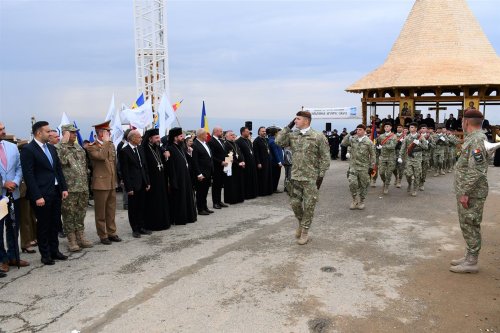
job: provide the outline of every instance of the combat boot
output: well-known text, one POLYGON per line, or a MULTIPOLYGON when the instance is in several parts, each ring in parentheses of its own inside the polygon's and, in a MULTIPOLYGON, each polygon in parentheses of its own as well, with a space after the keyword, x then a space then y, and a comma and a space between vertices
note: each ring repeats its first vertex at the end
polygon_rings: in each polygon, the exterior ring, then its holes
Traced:
POLYGON ((401 181, 402 180, 398 179, 396 185, 397 188, 401 188, 401 181))
POLYGON ((76 236, 74 232, 71 232, 67 234, 68 244, 68 250, 71 252, 77 252, 81 250, 76 241, 76 236))
POLYGON ((302 227, 299 225, 297 229, 296 228, 295 238, 298 239, 300 238, 302 231, 302 227))
POLYGON ((410 193, 411 191, 411 186, 412 186, 411 182, 408 182, 407 192, 410 193))
POLYGON ((424 185, 422 184, 419 188, 420 191, 424 191, 425 189, 424 185))
POLYGON ((390 186, 384 183, 383 193, 384 195, 388 194, 389 189, 388 187, 390 186))
POLYGON ((433 176, 435 177, 439 176, 439 168, 436 168, 435 172, 433 176))
POLYGON ((459 259, 455 259, 451 260, 450 264, 453 266, 455 266, 463 264, 465 262, 467 254, 467 251, 466 251, 463 257, 459 259))
POLYGON ((372 180, 371 183, 371 187, 375 188, 376 186, 376 180, 372 180))
POLYGON ((353 197, 350 207, 350 210, 353 210, 357 208, 358 204, 358 199, 357 197, 353 197))
POLYGON ((92 248, 93 246, 93 244, 89 241, 86 239, 85 234, 83 230, 75 231, 77 243, 81 248, 92 248))
POLYGON ((443 168, 442 170, 441 168, 440 175, 445 175, 446 174, 443 168))
POLYGON ((357 209, 360 210, 364 210, 365 208, 364 198, 360 198, 359 202, 357 206, 357 209))
POLYGON ((463 263, 453 266, 449 267, 451 272, 460 273, 478 273, 479 269, 478 268, 478 256, 467 253, 465 257, 465 259, 463 263))
POLYGON ((304 228, 302 228, 302 231, 300 237, 297 242, 300 245, 304 245, 309 241, 308 234, 308 229, 304 228))

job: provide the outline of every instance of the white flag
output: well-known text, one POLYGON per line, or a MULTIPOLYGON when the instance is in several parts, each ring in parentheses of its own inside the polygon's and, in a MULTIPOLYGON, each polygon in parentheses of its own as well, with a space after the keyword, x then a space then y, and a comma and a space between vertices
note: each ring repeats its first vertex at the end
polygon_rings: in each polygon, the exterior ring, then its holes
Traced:
POLYGON ((57 128, 60 136, 61 134, 62 136, 62 131, 61 129, 62 125, 72 124, 69 119, 65 112, 63 112, 63 113, 60 124, 59 125, 57 128))
POLYGON ((114 116, 111 120, 110 126, 112 130, 111 139, 115 146, 116 148, 122 139, 124 132, 122 128, 122 126, 120 116, 118 112, 114 112, 114 116))
POLYGON ((112 120, 113 120, 116 111, 115 104, 115 100, 114 95, 113 93, 112 97, 105 120, 105 121, 112 120))
POLYGON ((167 130, 169 130, 171 126, 175 119, 175 113, 173 109, 172 105, 166 93, 164 91, 158 110, 159 133, 161 137, 167 134, 167 130))
POLYGON ((137 128, 142 129, 146 128, 152 125, 153 121, 152 105, 149 99, 144 102, 144 104, 137 108, 133 109, 126 109, 121 111, 120 115, 123 123, 127 124, 127 123, 137 128))

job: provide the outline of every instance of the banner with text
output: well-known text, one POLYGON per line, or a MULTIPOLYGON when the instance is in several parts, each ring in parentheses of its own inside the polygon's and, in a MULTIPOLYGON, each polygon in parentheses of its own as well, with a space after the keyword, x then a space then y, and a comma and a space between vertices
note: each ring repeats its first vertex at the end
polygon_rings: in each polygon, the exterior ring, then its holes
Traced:
POLYGON ((310 111, 313 119, 360 119, 362 115, 358 115, 358 107, 345 107, 343 108, 304 108, 304 111, 310 111))

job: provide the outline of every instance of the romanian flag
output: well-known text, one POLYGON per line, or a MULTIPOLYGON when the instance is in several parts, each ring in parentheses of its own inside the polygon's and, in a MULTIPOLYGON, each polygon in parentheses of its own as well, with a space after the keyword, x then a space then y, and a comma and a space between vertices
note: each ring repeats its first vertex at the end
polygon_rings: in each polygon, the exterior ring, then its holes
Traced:
POLYGON ((207 138, 207 143, 210 139, 210 134, 207 116, 206 115, 205 104, 203 100, 202 110, 201 121, 201 123, 200 127, 203 128, 204 128, 208 135, 207 138))
POLYGON ((138 108, 139 107, 144 104, 145 100, 144 99, 144 95, 142 92, 141 95, 137 98, 136 102, 132 105, 132 109, 138 108))
POLYGON ((372 119, 372 125, 370 137, 371 141, 375 144, 376 144, 376 140, 378 135, 375 121, 376 120, 372 119))
POLYGON ((181 101, 176 103, 172 105, 173 110, 176 111, 177 111, 177 110, 180 106, 183 101, 182 99, 181 101))

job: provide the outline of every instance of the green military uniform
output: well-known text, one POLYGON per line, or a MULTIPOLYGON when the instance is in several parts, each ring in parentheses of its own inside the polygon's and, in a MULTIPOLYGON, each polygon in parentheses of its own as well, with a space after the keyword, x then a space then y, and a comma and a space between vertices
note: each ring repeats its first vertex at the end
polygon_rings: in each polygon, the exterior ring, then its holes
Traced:
POLYGON ((434 133, 431 138, 432 143, 434 148, 433 157, 433 163, 435 168, 435 172, 434 176, 438 176, 440 174, 444 175, 444 163, 445 147, 449 144, 445 134, 441 133, 434 133))
POLYGON ((449 144, 449 153, 448 166, 447 170, 451 173, 452 169, 453 169, 456 162, 456 155, 457 149, 456 151, 457 146, 459 143, 459 138, 452 134, 448 134, 447 137, 449 144))
POLYGON ((386 193, 390 183, 393 171, 395 170, 396 162, 396 151, 395 149, 398 141, 396 136, 393 132, 389 132, 383 134, 377 138, 377 150, 380 152, 378 164, 378 171, 382 180, 384 184, 384 193, 386 193))
POLYGON ((329 146, 326 137, 321 133, 310 128, 304 132, 299 130, 291 131, 290 127, 286 127, 277 134, 276 142, 279 146, 290 147, 293 155, 293 163, 291 173, 290 185, 291 189, 290 194, 290 198, 291 206, 298 221, 300 226, 306 230, 310 228, 312 221, 319 191, 316 184, 317 178, 323 178, 330 165, 330 155, 329 146))
POLYGON ((63 201, 62 206, 63 227, 66 234, 76 232, 84 229, 84 219, 86 214, 86 210, 88 202, 88 192, 87 175, 88 171, 86 154, 83 148, 77 143, 64 143, 60 142, 55 146, 58 152, 58 155, 61 162, 63 173, 67 183, 70 195, 63 201))
POLYGON ((423 149, 422 154, 422 171, 419 185, 419 189, 422 191, 424 190, 424 186, 426 179, 427 173, 430 167, 431 154, 431 150, 432 144, 431 144, 429 135, 427 134, 424 138, 428 141, 428 145, 426 149, 423 149))
POLYGON ((481 130, 477 130, 465 135, 464 143, 461 150, 460 155, 455 168, 455 190, 457 198, 457 202, 459 221, 462 232, 467 245, 467 252, 472 255, 477 256, 481 248, 481 241, 480 224, 482 220, 483 207, 488 193, 488 184, 487 179, 488 163, 487 152, 484 145, 486 137, 481 130), (469 208, 464 208, 458 200, 463 195, 469 196, 469 208))
POLYGON ((345 147, 348 147, 350 156, 349 169, 347 175, 350 189, 353 200, 353 204, 351 205, 351 209, 364 209, 364 200, 365 200, 370 182, 370 176, 369 171, 371 167, 375 165, 376 161, 376 156, 375 147, 372 141, 366 136, 360 138, 357 136, 351 136, 349 133, 343 140, 341 144, 345 147))
POLYGON ((395 149, 395 161, 396 165, 395 167, 394 174, 396 179, 395 183, 397 187, 401 187, 401 182, 404 172, 405 167, 405 163, 403 159, 403 163, 397 163, 397 159, 398 159, 402 143, 405 137, 403 133, 396 133, 397 141, 397 143, 395 149))
POLYGON ((414 134, 408 133, 408 134, 403 141, 399 156, 406 163, 405 168, 405 174, 407 179, 408 185, 408 191, 409 193, 413 184, 412 196, 416 196, 416 190, 419 185, 421 179, 422 171, 422 151, 428 148, 428 141, 422 136, 416 133, 414 134), (419 144, 414 143, 415 140, 419 140, 419 144))

